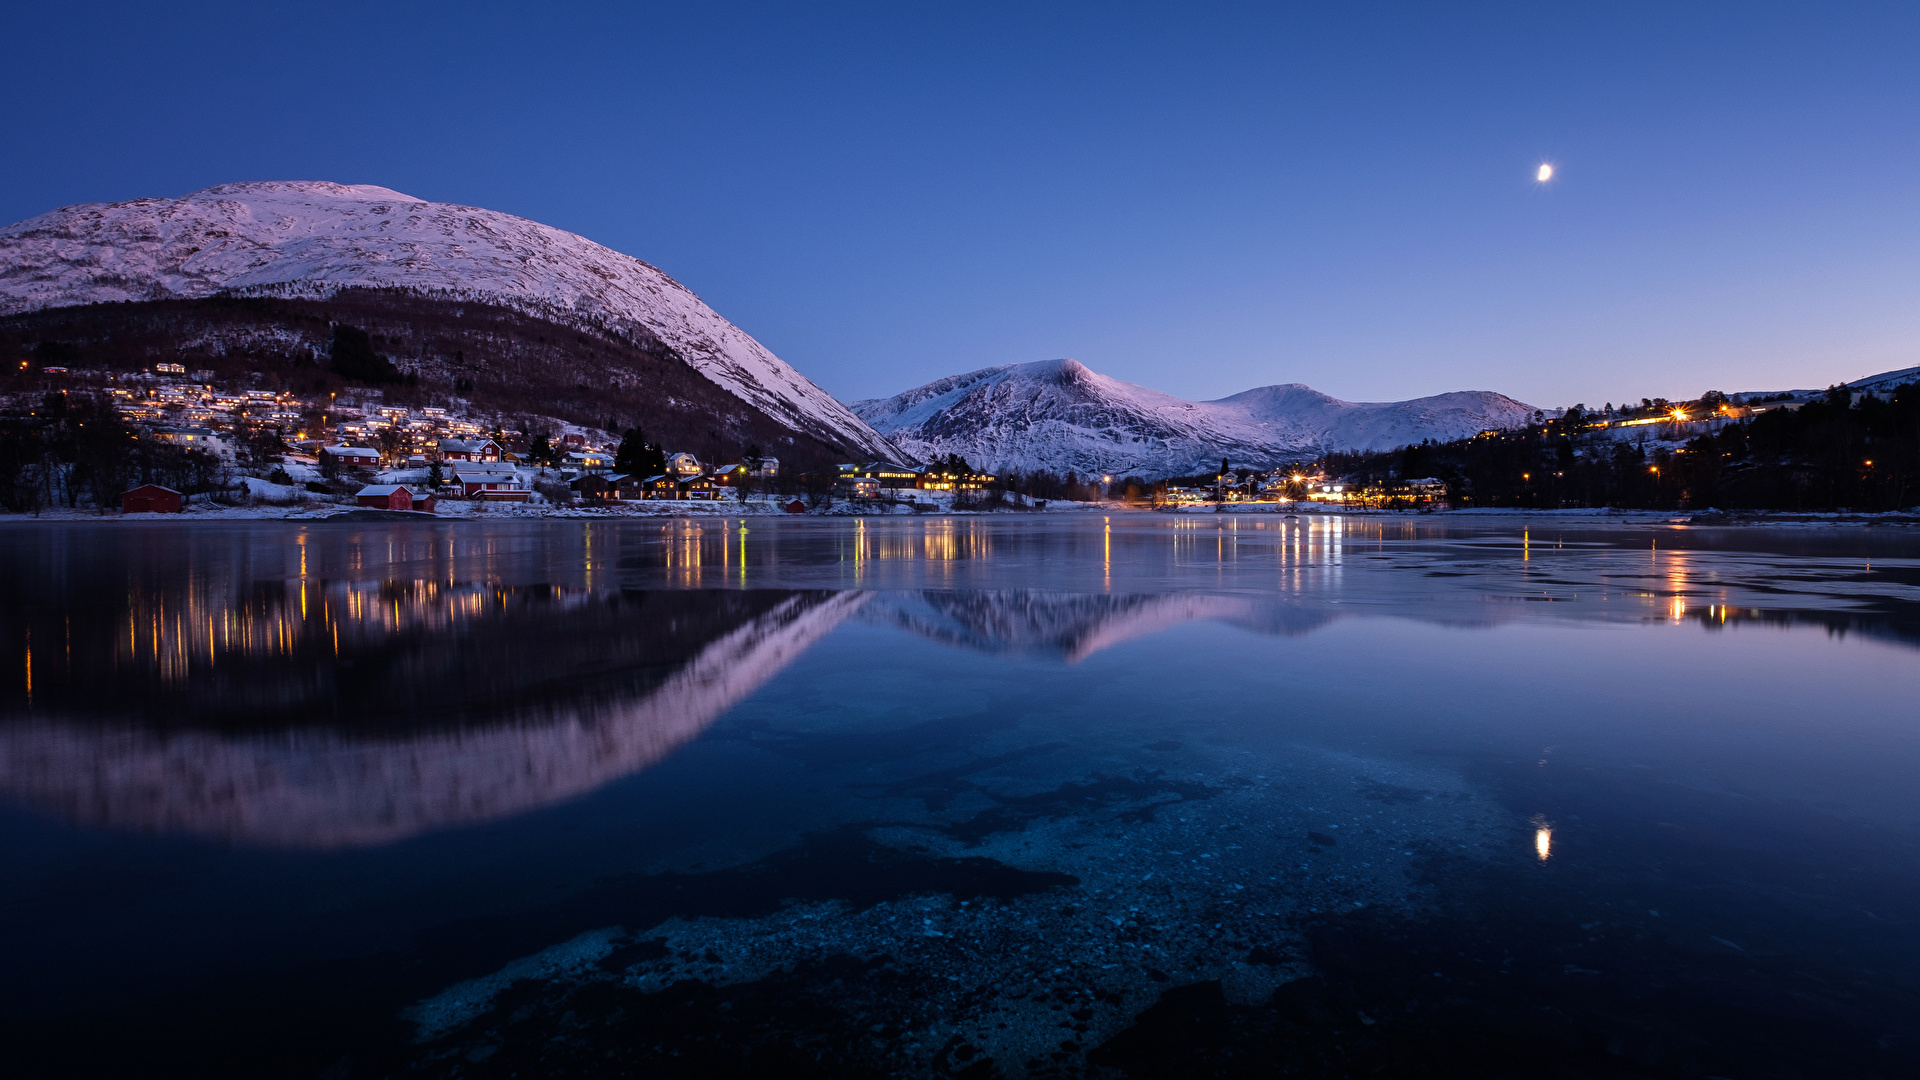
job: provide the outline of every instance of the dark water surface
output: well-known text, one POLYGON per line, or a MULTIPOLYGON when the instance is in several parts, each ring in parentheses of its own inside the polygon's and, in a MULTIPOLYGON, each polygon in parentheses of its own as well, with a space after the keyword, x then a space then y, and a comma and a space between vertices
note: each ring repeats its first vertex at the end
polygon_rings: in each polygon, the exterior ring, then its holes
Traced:
POLYGON ((11 525, 0 529, 0 913, 0 1071, 12 1076, 1241 1076, 1891 1077, 1920 1075, 1920 545, 1908 532, 1353 519, 1061 515, 1029 519, 11 525))

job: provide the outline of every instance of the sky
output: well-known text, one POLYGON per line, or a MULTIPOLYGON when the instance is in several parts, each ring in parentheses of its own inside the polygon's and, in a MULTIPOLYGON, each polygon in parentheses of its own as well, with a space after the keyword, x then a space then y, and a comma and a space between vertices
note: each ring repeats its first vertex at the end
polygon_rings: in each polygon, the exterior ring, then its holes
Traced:
POLYGON ((0 220, 15 221, 65 204, 170 195, 247 179, 328 179, 509 212, 576 232, 657 265, 842 400, 880 396, 979 367, 1071 356, 1104 373, 1193 399, 1215 398, 1260 385, 1300 381, 1347 400, 1393 400, 1459 389, 1493 389, 1544 407, 1828 384, 1920 362, 1920 5, 1860 3, 1326 4, 518 4, 117 4, 25 1, 9 17, 7 105, 0 117, 0 220))

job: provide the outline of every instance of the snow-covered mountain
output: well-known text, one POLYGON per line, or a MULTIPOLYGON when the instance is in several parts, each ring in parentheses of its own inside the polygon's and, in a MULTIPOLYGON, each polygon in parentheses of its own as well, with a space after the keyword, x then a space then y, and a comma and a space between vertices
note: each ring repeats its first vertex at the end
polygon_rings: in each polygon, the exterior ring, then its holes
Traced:
POLYGON ((1098 374, 1073 359, 987 368, 933 382, 889 398, 855 402, 852 410, 910 454, 924 458, 958 452, 977 468, 1179 475, 1216 466, 1222 458, 1257 466, 1298 454, 1326 450, 1387 449, 1428 439, 1451 440, 1491 429, 1525 425, 1535 408, 1491 391, 1464 391, 1393 403, 1343 402, 1298 383, 1261 387, 1215 401, 1193 402, 1098 374))
POLYGON ((647 263, 559 229, 495 211, 426 201, 376 186, 302 181, 231 183, 183 196, 70 206, 0 229, 0 315, 103 302, 199 298, 218 294, 326 298, 344 289, 402 289, 425 296, 493 303, 566 325, 659 340, 706 378, 791 429, 863 452, 883 455, 893 449, 848 409, 666 274, 647 263))
MULTIPOLYGON (((1892 370, 1856 379, 1844 384, 1857 393, 1889 394, 1898 387, 1920 382, 1920 366, 1892 370)), ((1826 392, 1824 388, 1807 388, 1796 390, 1752 390, 1740 392, 1734 396, 1748 399, 1768 397, 1783 393, 1795 395, 1803 399, 1817 398, 1826 392)))

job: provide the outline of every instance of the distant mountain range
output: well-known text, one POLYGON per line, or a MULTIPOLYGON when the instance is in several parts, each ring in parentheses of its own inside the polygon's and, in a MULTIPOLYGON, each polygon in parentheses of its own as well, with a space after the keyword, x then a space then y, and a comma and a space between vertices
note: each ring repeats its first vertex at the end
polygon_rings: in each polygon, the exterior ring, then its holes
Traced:
POLYGON ((1303 454, 1331 450, 1381 450, 1433 439, 1442 441, 1529 423, 1536 407, 1490 391, 1464 391, 1392 403, 1345 402, 1296 383, 1261 387, 1215 401, 1193 402, 1101 375, 1072 359, 985 368, 936 381, 889 398, 855 402, 852 411, 908 453, 924 459, 958 452, 975 466, 997 471, 1072 470, 1085 474, 1181 475, 1216 468, 1223 457, 1237 465, 1264 466, 1303 454))
MULTIPOLYGON (((1857 393, 1888 393, 1900 386, 1920 382, 1920 366, 1892 370, 1849 381, 1845 385, 1857 393)), ((1749 398, 1791 394, 1801 398, 1809 398, 1825 393, 1824 389, 1799 389, 1797 390, 1747 391, 1735 396, 1749 398)))
POLYGON ((451 387, 471 384, 503 405, 518 399, 529 413, 573 412, 589 423, 619 411, 630 417, 666 414, 665 426, 720 446, 790 432, 834 455, 890 456, 898 452, 848 409, 657 268, 571 233, 495 211, 425 201, 380 187, 300 181, 232 183, 183 196, 65 207, 0 229, 0 316, 12 316, 18 339, 56 340, 86 356, 116 360, 131 340, 150 350, 295 361, 326 354, 330 323, 350 313, 403 368, 451 387), (186 302, 233 298, 280 302, 243 305, 186 302))

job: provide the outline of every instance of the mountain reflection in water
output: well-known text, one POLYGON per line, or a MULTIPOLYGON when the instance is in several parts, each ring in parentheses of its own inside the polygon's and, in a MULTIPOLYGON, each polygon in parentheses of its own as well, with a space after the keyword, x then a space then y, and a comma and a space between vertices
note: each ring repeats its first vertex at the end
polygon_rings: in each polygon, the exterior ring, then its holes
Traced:
POLYGON ((78 823, 210 836, 253 844, 323 848, 389 842, 428 830, 514 815, 572 797, 649 766, 696 735, 855 612, 951 646, 1076 661, 1110 646, 1200 618, 1302 633, 1329 617, 1230 595, 1088 595, 1027 590, 887 593, 770 590, 612 592, 418 581, 257 583, 225 593, 192 580, 129 595, 123 609, 76 612, 61 619, 58 654, 24 655, 0 733, 0 791, 78 823))
POLYGON ((0 821, 9 845, 0 1025, 10 1075, 295 1076, 766 1075, 1357 1075, 1912 1075, 1916 806, 1920 740, 1904 709, 1920 631, 1920 539, 1895 530, 1747 531, 1438 519, 1049 514, 1000 518, 581 520, 335 524, 112 521, 0 526, 0 821))
POLYGON ((375 844, 553 805, 645 768, 693 738, 850 616, 984 654, 1068 662, 1199 619, 1266 634, 1300 635, 1363 611, 1455 626, 1488 626, 1542 613, 1541 600, 1578 618, 1691 621, 1713 630, 1736 622, 1811 623, 1911 640, 1911 560, 1884 560, 1848 578, 1824 572, 1804 591, 1805 559, 1720 555, 1703 589, 1684 550, 1627 551, 1617 534, 1597 540, 1432 535, 1399 523, 1213 521, 1202 518, 1146 527, 1075 521, 1070 528, 990 528, 976 521, 849 522, 828 530, 693 522, 471 531, 405 527, 350 531, 62 530, 8 535, 13 572, 0 584, 11 617, 0 631, 0 793, 80 824, 198 835, 257 845, 320 848, 375 844), (1195 569, 1216 576, 1212 590, 1167 588, 1169 575, 1191 583, 1195 569), (1754 606, 1761 593, 1799 592, 1797 606, 1754 606))
POLYGON ((788 592, 595 594, 551 587, 305 581, 255 585, 222 597, 201 581, 188 590, 131 594, 122 611, 76 611, 59 626, 61 651, 23 659, 20 684, 7 688, 12 722, 0 727, 0 791, 85 824, 183 832, 272 845, 327 847, 386 842, 435 828, 500 818, 570 798, 649 765, 690 739, 861 606, 860 593, 788 592))

